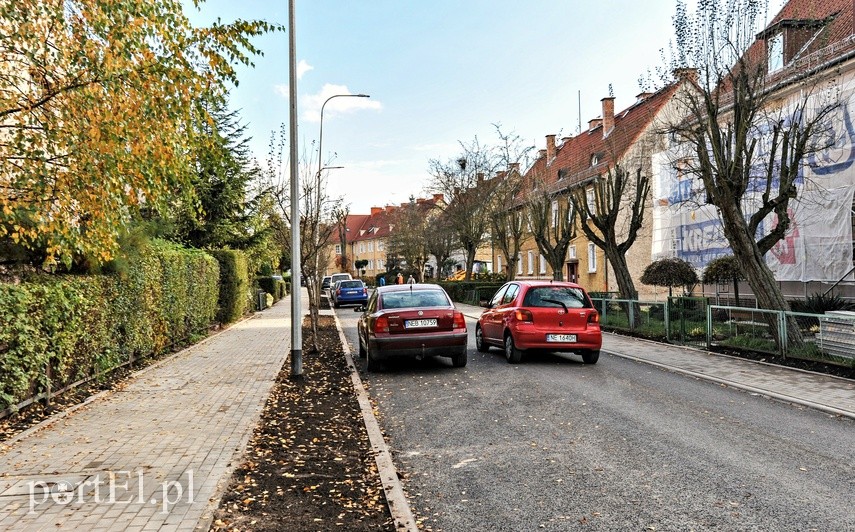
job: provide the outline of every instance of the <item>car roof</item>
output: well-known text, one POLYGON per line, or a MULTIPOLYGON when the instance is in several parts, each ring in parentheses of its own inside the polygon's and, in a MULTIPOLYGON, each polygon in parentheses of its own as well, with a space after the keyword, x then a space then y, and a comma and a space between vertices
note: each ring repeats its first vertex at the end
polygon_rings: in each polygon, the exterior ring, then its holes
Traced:
POLYGON ((510 282, 512 282, 524 287, 537 287, 552 286, 585 289, 583 287, 575 283, 564 281, 542 280, 515 280, 510 282))
POLYGON ((414 284, 395 284, 382 286, 378 286, 376 289, 379 293, 383 293, 403 291, 414 290, 445 290, 440 286, 435 284, 421 283, 416 283, 414 284))

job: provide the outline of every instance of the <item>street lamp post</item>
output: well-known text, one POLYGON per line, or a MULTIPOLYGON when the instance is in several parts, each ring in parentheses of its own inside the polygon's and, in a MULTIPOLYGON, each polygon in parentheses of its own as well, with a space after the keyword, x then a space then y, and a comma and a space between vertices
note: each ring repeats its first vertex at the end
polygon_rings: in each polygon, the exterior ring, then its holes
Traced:
POLYGON ((329 97, 324 101, 321 107, 320 118, 319 143, 318 154, 319 152, 318 171, 318 178, 323 168, 322 146, 323 130, 323 119, 324 109, 327 103, 334 98, 345 97, 349 97, 370 98, 370 95, 364 94, 337 94, 329 97))

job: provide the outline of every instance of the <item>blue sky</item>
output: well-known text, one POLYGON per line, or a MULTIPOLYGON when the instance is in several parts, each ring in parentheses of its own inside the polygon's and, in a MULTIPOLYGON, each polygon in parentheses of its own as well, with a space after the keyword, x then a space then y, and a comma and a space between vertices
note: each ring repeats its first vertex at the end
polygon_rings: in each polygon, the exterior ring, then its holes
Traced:
MULTIPOLYGON (((320 104, 331 94, 368 93, 372 98, 336 98, 328 103, 324 111, 323 146, 325 164, 345 167, 327 172, 329 196, 343 196, 353 213, 368 213, 371 206, 397 204, 430 193, 429 160, 446 160, 460 153, 459 141, 470 142, 476 135, 482 144, 496 142, 494 123, 521 136, 527 143, 543 149, 546 134, 574 135, 579 121, 579 96, 581 92, 581 126, 601 114, 601 101, 613 87, 616 111, 630 106, 640 91, 638 78, 662 63, 659 50, 666 47, 673 34, 674 0, 527 1, 513 0, 296 0, 299 153, 317 148, 320 104)), ((260 162, 266 159, 271 132, 288 123, 288 36, 278 32, 254 40, 266 55, 255 58, 255 68, 239 69, 240 85, 232 90, 231 107, 239 109, 253 139, 252 148, 260 162)), ((287 0, 208 0, 199 11, 185 10, 195 24, 210 24, 213 20, 262 19, 287 26, 287 0)))

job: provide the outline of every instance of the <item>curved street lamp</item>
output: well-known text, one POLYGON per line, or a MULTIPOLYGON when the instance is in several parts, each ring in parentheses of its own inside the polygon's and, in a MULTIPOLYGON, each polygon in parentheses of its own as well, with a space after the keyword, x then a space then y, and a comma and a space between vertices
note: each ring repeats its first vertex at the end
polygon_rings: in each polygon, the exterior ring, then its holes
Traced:
POLYGON ((345 97, 349 97, 370 98, 370 95, 364 94, 337 94, 329 97, 324 101, 321 107, 320 118, 319 147, 318 178, 323 169, 322 164, 323 164, 322 157, 322 146, 323 124, 323 119, 324 109, 327 103, 334 98, 345 97))

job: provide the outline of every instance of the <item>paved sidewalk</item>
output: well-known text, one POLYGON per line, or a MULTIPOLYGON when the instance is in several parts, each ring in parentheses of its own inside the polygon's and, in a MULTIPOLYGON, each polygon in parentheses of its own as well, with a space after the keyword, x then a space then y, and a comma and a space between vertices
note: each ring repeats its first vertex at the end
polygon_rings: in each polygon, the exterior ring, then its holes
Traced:
POLYGON ((0 446, 0 530, 49 530, 64 529, 107 530, 207 530, 214 510, 262 412, 273 383, 290 350, 290 298, 285 298, 273 307, 140 372, 124 388, 101 395, 67 415, 41 425, 0 446))
MULTIPOLYGON (((725 384, 730 386, 855 419, 855 381, 712 353, 702 350, 654 342, 606 332, 603 336, 603 352, 658 366, 673 371, 725 384)), ((479 307, 457 303, 457 307, 469 317, 478 318, 484 309, 479 307)))

